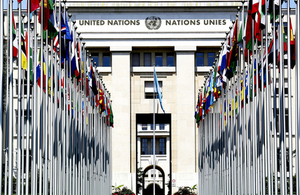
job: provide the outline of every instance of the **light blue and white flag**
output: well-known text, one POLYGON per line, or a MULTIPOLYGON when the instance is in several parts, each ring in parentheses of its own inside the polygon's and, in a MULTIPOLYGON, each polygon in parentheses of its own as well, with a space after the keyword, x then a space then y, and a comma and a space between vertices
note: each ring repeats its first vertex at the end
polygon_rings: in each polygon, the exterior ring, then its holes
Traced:
POLYGON ((160 103, 161 108, 165 114, 165 111, 162 104, 162 97, 159 84, 157 79, 157 75, 154 67, 154 87, 155 91, 158 95, 158 96, 160 103))

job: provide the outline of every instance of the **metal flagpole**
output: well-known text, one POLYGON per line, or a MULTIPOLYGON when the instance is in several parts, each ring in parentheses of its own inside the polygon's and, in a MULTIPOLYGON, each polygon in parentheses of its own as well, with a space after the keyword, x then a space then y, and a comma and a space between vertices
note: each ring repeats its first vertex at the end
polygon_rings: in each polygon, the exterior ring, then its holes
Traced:
POLYGON ((153 146, 153 195, 155 195, 155 179, 156 175, 154 174, 156 174, 155 167, 155 129, 156 131, 155 124, 155 100, 156 94, 154 89, 155 87, 155 64, 154 64, 153 81, 153 144, 152 142, 153 146))
MULTIPOLYGON (((46 38, 46 44, 45 48, 46 52, 46 68, 45 72, 46 76, 45 85, 45 120, 44 118, 45 124, 43 136, 45 141, 43 141, 44 147, 44 188, 43 190, 45 194, 48 194, 48 130, 49 132, 48 123, 48 114, 49 110, 48 106, 49 96, 49 89, 48 85, 49 77, 49 58, 48 39, 48 28, 46 31, 46 35, 45 40, 46 38)), ((51 93, 50 94, 51 96, 51 93)))
POLYGON ((277 59, 276 56, 277 50, 276 52, 279 43, 277 43, 277 38, 275 25, 276 25, 275 7, 275 3, 273 3, 273 27, 273 122, 272 126, 274 139, 274 167, 275 187, 275 195, 279 194, 278 193, 278 177, 277 158, 278 153, 277 150, 277 117, 276 119, 277 113, 277 100, 276 95, 277 97, 276 90, 277 81, 276 68, 276 63, 277 59))
POLYGON ((13 38, 12 28, 13 30, 12 9, 13 5, 12 4, 12 0, 10 0, 9 4, 10 4, 9 8, 10 16, 10 23, 9 30, 10 28, 9 35, 10 39, 9 50, 9 96, 9 121, 8 125, 9 133, 9 142, 8 153, 9 157, 8 164, 9 169, 8 182, 8 195, 12 195, 13 187, 13 179, 12 181, 13 173, 13 124, 13 97, 13 41, 12 36, 13 38))
MULTIPOLYGON (((27 123, 26 140, 26 177, 25 184, 26 188, 25 191, 26 195, 29 195, 29 162, 30 164, 29 159, 30 151, 29 153, 30 144, 30 129, 33 129, 30 126, 32 119, 30 114, 30 92, 32 88, 33 84, 31 87, 30 84, 30 72, 33 65, 31 62, 30 55, 31 57, 31 46, 30 48, 31 42, 31 32, 30 9, 30 1, 28 1, 27 4, 28 9, 27 10, 27 25, 28 23, 27 32, 27 46, 26 44, 27 49, 26 52, 27 50, 26 56, 27 54, 27 120, 26 125, 27 123)), ((32 81, 33 83, 35 82, 33 81, 32 81)), ((32 114, 33 112, 33 111, 31 112, 32 114)), ((32 137, 33 135, 33 134, 31 135, 32 137)))
MULTIPOLYGON (((289 194, 293 194, 293 165, 292 148, 293 150, 292 143, 292 135, 293 131, 292 120, 292 114, 291 95, 291 70, 291 58, 289 57, 287 57, 288 65, 288 117, 288 127, 288 141, 289 147, 288 145, 289 151, 288 149, 289 155, 289 165, 286 166, 289 166, 289 187, 290 189, 289 194)), ((290 42, 291 38, 291 33, 290 14, 290 1, 288 1, 287 4, 287 16, 288 30, 287 51, 287 55, 290 56, 291 52, 291 46, 290 42)))
POLYGON ((299 15, 300 17, 300 4, 299 0, 295 0, 296 6, 296 31, 296 41, 296 73, 295 75, 297 84, 296 100, 296 116, 297 120, 296 127, 296 157, 297 155, 296 162, 296 184, 297 194, 299 194, 300 188, 300 178, 299 180, 300 172, 300 147, 300 84, 299 86, 300 78, 299 80, 300 74, 300 66, 299 68, 300 62, 300 58, 299 54, 300 48, 300 43, 299 39, 300 35, 299 29, 300 23, 299 15))
POLYGON ((281 167, 280 172, 281 177, 280 178, 281 194, 286 194, 286 190, 285 192, 286 186, 285 173, 286 169, 284 160, 285 150, 284 152, 285 146, 284 147, 285 143, 284 137, 285 131, 284 133, 285 128, 284 113, 285 112, 284 107, 284 97, 283 88, 284 82, 284 78, 283 51, 283 27, 282 16, 282 12, 281 7, 282 9, 281 3, 279 3, 279 23, 280 21, 279 28, 279 33, 280 54, 279 59, 280 57, 280 62, 279 67, 280 65, 279 84, 279 93, 280 107, 279 111, 280 119, 280 141, 281 161, 281 167))
POLYGON ((33 160, 32 173, 32 188, 31 192, 34 194, 37 194, 36 187, 37 169, 36 171, 37 159, 37 113, 37 68, 38 64, 37 43, 37 19, 36 12, 35 10, 34 23, 34 54, 35 56, 33 64, 33 73, 34 71, 33 78, 33 94, 34 92, 33 99, 33 121, 32 138, 33 142, 32 146, 33 146, 32 154, 33 160))
MULTIPOLYGON (((61 87, 62 73, 61 68, 62 70, 62 52, 59 52, 59 60, 58 58, 59 64, 58 71, 59 75, 58 82, 58 92, 57 90, 58 96, 58 109, 57 134, 57 169, 58 179, 57 183, 58 195, 60 195, 62 194, 62 190, 61 165, 62 167, 61 158, 61 143, 60 136, 62 128, 61 127, 62 113, 61 109, 62 111, 61 87)), ((62 24, 61 15, 61 0, 59 0, 59 26, 61 29, 61 22, 62 24)), ((60 51, 63 51, 64 48, 62 48, 62 43, 61 38, 62 40, 62 35, 63 34, 59 33, 59 41, 60 51)))
MULTIPOLYGON (((54 157, 53 150, 54 152, 52 145, 53 147, 53 133, 54 129, 53 114, 53 78, 54 80, 53 76, 54 60, 53 55, 55 55, 55 53, 53 51, 53 40, 51 40, 51 45, 50 52, 51 50, 50 57, 50 93, 49 91, 50 97, 50 112, 49 117, 50 125, 49 123, 50 128, 49 135, 49 145, 50 143, 49 152, 49 160, 50 164, 49 167, 49 171, 50 177, 49 175, 50 187, 50 195, 54 194, 53 193, 53 161, 54 157)), ((53 18, 56 20, 56 17, 53 18)), ((54 12, 55 14, 55 11, 54 12)), ((55 75, 55 72, 54 73, 55 75)))
MULTIPOLYGON (((3 149, 3 119, 2 121, 3 113, 3 80, 4 76, 3 76, 4 58, 4 54, 3 49, 0 49, 0 65, 1 63, 0 70, 0 110, 0 153, 1 151, 0 160, 0 165, 1 163, 0 170, 1 177, 3 174, 2 165, 6 163, 1 162, 3 161, 2 157, 3 157, 2 153, 3 149)), ((2 24, 0 28, 0 45, 3 46, 4 46, 4 40, 3 42, 4 36, 4 19, 3 14, 4 16, 3 5, 4 1, 1 1, 0 4, 0 24, 2 24)), ((2 179, 0 181, 0 186, 2 186, 2 179)), ((0 188, 0 192, 2 195, 2 187, 0 188)))
MULTIPOLYGON (((21 125, 22 121, 21 116, 22 105, 22 101, 21 92, 22 94, 21 87, 21 82, 22 78, 21 69, 22 64, 21 47, 21 27, 22 23, 21 16, 21 3, 19 3, 18 14, 19 27, 18 34, 18 79, 18 118, 17 125, 18 123, 17 130, 17 175, 17 194, 20 195, 21 191, 20 187, 21 181, 21 141, 22 129, 21 125)), ((13 124, 12 122, 11 125, 13 124)))
POLYGON ((43 107, 44 105, 43 98, 44 74, 44 43, 43 41, 44 37, 43 33, 44 29, 44 0, 40 5, 40 13, 41 17, 40 30, 40 66, 41 64, 40 71, 41 72, 40 79, 40 126, 38 132, 38 140, 39 146, 38 144, 39 156, 38 164, 39 166, 39 194, 42 194, 43 190, 43 163, 44 165, 43 158, 43 149, 44 141, 43 143, 44 131, 44 111, 43 107))
MULTIPOLYGON (((267 134, 267 175, 266 175, 268 183, 267 190, 268 188, 268 193, 272 193, 273 189, 273 177, 271 173, 271 162, 272 164, 271 157, 271 153, 270 147, 271 149, 270 142, 270 118, 269 113, 270 115, 269 104, 269 66, 268 59, 269 55, 268 50, 269 37, 270 33, 268 33, 268 27, 269 25, 267 11, 267 6, 265 6, 265 10, 264 10, 266 15, 265 18, 265 46, 266 66, 266 107, 265 111, 266 117, 266 130, 265 130, 267 134)), ((272 51, 275 52, 275 50, 272 51)))

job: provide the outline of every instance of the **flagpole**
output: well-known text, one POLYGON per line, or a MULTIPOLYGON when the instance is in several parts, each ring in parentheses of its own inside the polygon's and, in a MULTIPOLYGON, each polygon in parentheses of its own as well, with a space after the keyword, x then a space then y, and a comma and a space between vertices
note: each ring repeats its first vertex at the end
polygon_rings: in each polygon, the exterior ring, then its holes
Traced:
POLYGON ((279 38, 280 50, 280 54, 279 59, 280 57, 280 62, 279 87, 280 107, 279 112, 280 110, 280 124, 280 140, 281 160, 281 171, 280 169, 281 175, 280 180, 281 190, 281 194, 286 194, 286 185, 285 174, 284 172, 286 171, 285 164, 285 156, 284 158, 285 153, 284 148, 285 150, 285 141, 284 137, 285 131, 285 123, 284 118, 285 114, 284 105, 284 94, 283 92, 284 78, 283 51, 284 53, 283 46, 283 32, 282 13, 282 7, 280 2, 279 4, 279 23, 280 21, 279 28, 280 35, 279 38))
POLYGON ((291 46, 290 42, 291 38, 291 32, 290 6, 290 1, 288 1, 287 4, 287 10, 288 30, 287 52, 288 56, 287 58, 288 62, 288 117, 288 132, 289 156, 289 186, 290 190, 289 194, 293 194, 293 165, 292 148, 293 150, 292 143, 292 135, 293 131, 292 120, 292 114, 291 95, 292 91, 291 90, 291 56, 291 46))
MULTIPOLYGON (((2 157, 3 157, 2 153, 3 149, 3 117, 2 119, 3 115, 3 82, 4 74, 3 76, 4 60, 3 58, 4 54, 3 49, 0 49, 0 64, 2 64, 2 66, 0 66, 0 149, 1 153, 0 158, 0 162, 1 166, 0 167, 0 172, 2 176, 3 174, 2 165, 6 163, 1 162, 3 161, 2 157)), ((4 47, 4 40, 3 42, 4 36, 4 19, 3 14, 4 16, 3 5, 4 1, 1 1, 0 4, 0 24, 2 24, 0 28, 0 45, 4 47)), ((0 181, 0 186, 2 186, 2 179, 0 181)), ((2 195, 2 187, 0 188, 0 192, 2 195)))
POLYGON ((155 100, 156 94, 154 89, 155 87, 155 64, 152 66, 154 66, 153 79, 154 77, 153 84, 153 195, 155 195, 155 178, 156 176, 155 177, 156 172, 155 167, 155 129, 156 131, 155 124, 155 100))
MULTIPOLYGON (((53 81, 54 77, 53 76, 53 72, 55 75, 54 69, 53 69, 55 65, 54 64, 54 57, 55 53, 53 51, 53 40, 51 40, 50 57, 50 97, 50 120, 49 120, 50 122, 49 127, 50 125, 49 138, 49 145, 50 143, 49 152, 49 159, 50 163, 49 170, 50 177, 49 175, 50 187, 50 195, 54 194, 53 193, 53 161, 54 153, 53 154, 54 149, 50 146, 53 146, 53 133, 54 129, 53 114, 53 93, 53 81)), ((56 18, 55 19, 56 21, 56 18)))
POLYGON ((13 27, 13 23, 12 16, 13 18, 12 11, 13 11, 12 6, 13 8, 12 0, 10 0, 10 7, 9 5, 10 13, 10 32, 9 30, 10 36, 9 34, 10 38, 9 53, 10 54, 9 59, 9 104, 9 121, 8 125, 9 133, 9 146, 8 151, 9 157, 8 164, 9 168, 8 183, 8 194, 11 195, 12 195, 13 187, 13 179, 12 181, 13 173, 13 124, 13 97, 13 38, 12 40, 13 35, 12 31, 13 27))
POLYGON ((21 117, 22 107, 22 101, 21 92, 22 94, 21 85, 22 76, 21 71, 22 62, 21 49, 21 27, 22 23, 21 16, 21 3, 19 3, 18 13, 19 13, 18 16, 19 25, 18 36, 19 41, 18 44, 18 113, 18 119, 17 124, 18 124, 16 132, 17 132, 17 187, 17 195, 20 195, 21 191, 20 187, 21 181, 21 141, 22 129, 21 125, 22 121, 21 117))
POLYGON ((296 6, 296 17, 297 15, 296 19, 296 53, 297 51, 296 58, 296 73, 295 75, 297 83, 296 101, 296 116, 297 120, 296 129, 296 157, 297 155, 296 162, 296 184, 297 194, 299 194, 300 188, 300 178, 299 180, 300 172, 300 147, 300 84, 299 86, 300 78, 299 80, 300 74, 300 66, 299 68, 300 62, 300 58, 299 54, 300 48, 300 40, 299 42, 300 34, 299 30, 300 22, 299 18, 300 14, 300 4, 299 0, 295 0, 296 6))
POLYGON ((265 51, 266 61, 266 110, 266 122, 267 142, 267 169, 268 193, 273 193, 273 174, 271 174, 271 162, 272 164, 271 157, 271 152, 270 147, 271 149, 270 140, 270 121, 269 94, 269 66, 268 57, 269 53, 268 52, 269 38, 270 34, 268 31, 269 27, 267 9, 268 11, 266 4, 265 6, 265 10, 264 10, 266 14, 265 19, 265 40, 266 44, 265 48, 266 52, 265 51))
POLYGON ((277 81, 276 68, 276 64, 277 60, 276 55, 277 51, 276 50, 277 44, 279 44, 277 40, 276 42, 277 37, 276 30, 275 26, 276 26, 275 6, 275 3, 273 3, 273 46, 273 122, 272 126, 274 139, 274 146, 275 144, 274 151, 274 167, 275 187, 275 195, 279 194, 278 193, 278 176, 277 157, 278 153, 277 148, 277 118, 276 120, 277 112, 277 100, 276 95, 277 97, 276 90, 277 81), (275 41, 275 45, 274 43, 275 41))

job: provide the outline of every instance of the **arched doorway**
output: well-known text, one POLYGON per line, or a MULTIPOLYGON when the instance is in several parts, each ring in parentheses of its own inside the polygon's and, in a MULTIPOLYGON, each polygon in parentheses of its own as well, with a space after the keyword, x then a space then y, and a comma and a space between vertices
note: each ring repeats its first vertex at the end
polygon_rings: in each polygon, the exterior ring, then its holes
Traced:
MULTIPOLYGON (((143 183, 142 185, 143 195, 153 195, 153 165, 146 167, 143 172, 143 183), (144 183, 147 181, 148 183, 144 183), (152 183, 149 183, 150 181, 152 183)), ((155 194, 158 195, 164 195, 165 193, 165 174, 162 168, 158 166, 155 166, 155 173, 158 172, 158 173, 159 174, 155 175, 156 181, 159 182, 155 184, 155 194)))

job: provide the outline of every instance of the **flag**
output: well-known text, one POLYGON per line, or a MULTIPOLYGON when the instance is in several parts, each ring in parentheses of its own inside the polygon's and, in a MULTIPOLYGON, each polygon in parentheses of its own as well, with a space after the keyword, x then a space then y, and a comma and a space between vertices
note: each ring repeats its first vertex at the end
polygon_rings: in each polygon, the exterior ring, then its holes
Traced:
MULTIPOLYGON (((252 12, 251 13, 253 17, 259 10, 259 0, 253 0, 252 3, 252 12)), ((250 1, 249 2, 250 4, 250 1)))
POLYGON ((26 45, 25 39, 23 25, 22 21, 21 24, 21 64, 23 69, 26 70, 27 68, 27 60, 26 51, 26 47, 25 43, 26 45))
POLYGON ((30 37, 28 37, 28 34, 26 30, 25 37, 26 53, 27 58, 29 55, 30 61, 30 65, 29 69, 30 73, 30 81, 33 82, 33 56, 32 43, 30 39, 30 37))
POLYGON ((43 22, 43 27, 44 30, 48 30, 48 21, 50 18, 49 3, 49 1, 52 1, 50 0, 42 0, 44 4, 43 9, 43 21, 42 20, 41 17, 41 12, 42 2, 41 4, 39 14, 38 20, 41 25, 41 21, 42 23, 43 22))
POLYGON ((157 93, 160 103, 161 108, 165 114, 165 111, 162 104, 162 95, 160 89, 159 83, 158 82, 156 73, 155 68, 154 66, 154 88, 156 93, 157 93))
POLYGON ((76 37, 75 39, 76 35, 74 29, 71 34, 71 39, 72 37, 71 44, 71 52, 72 50, 71 59, 71 76, 79 77, 79 73, 78 60, 77 51, 75 51, 76 49, 75 44, 76 46, 76 37))
POLYGON ((13 57, 15 60, 18 56, 18 42, 16 38, 16 30, 14 18, 14 14, 12 12, 12 20, 13 24, 9 26, 12 26, 12 32, 13 38, 12 36, 13 42, 13 57))
POLYGON ((240 21, 240 28, 238 32, 238 36, 237 43, 240 48, 243 48, 243 42, 245 34, 245 30, 243 30, 245 27, 244 28, 245 24, 245 18, 243 23, 243 21, 240 21))
MULTIPOLYGON (((249 3, 247 19, 246 26, 246 31, 245 35, 246 33, 245 40, 246 48, 247 49, 251 51, 252 51, 252 22, 253 18, 251 12, 252 14, 252 0, 250 0, 249 3)), ((247 52, 245 49, 245 53, 247 53, 247 52)), ((247 60, 246 58, 245 60, 247 60)))
POLYGON ((41 0, 31 0, 30 9, 30 13, 31 13, 38 9, 40 6, 39 5, 39 1, 41 0))
POLYGON ((199 115, 200 111, 200 96, 199 94, 198 99, 195 112, 195 116, 194 116, 196 120, 197 126, 198 127, 199 127, 200 117, 200 113, 199 115))
POLYGON ((291 22, 291 18, 289 18, 290 26, 290 50, 291 54, 290 52, 291 64, 291 68, 293 69, 296 63, 296 54, 295 52, 296 50, 295 45, 296 47, 295 42, 295 41, 293 33, 292 23, 291 22))
POLYGON ((202 95, 202 91, 200 94, 200 102, 199 106, 200 104, 199 113, 199 117, 202 122, 203 118, 202 115, 203 117, 202 113, 203 114, 202 112, 203 108, 202 95))
POLYGON ((96 95, 98 94, 96 81, 94 72, 92 64, 90 67, 90 71, 89 75, 90 79, 89 85, 91 88, 95 96, 96 95))
POLYGON ((244 106, 244 95, 243 97, 244 93, 244 83, 242 78, 241 81, 241 107, 243 110, 244 106))
POLYGON ((227 67, 226 77, 229 79, 231 79, 235 73, 236 69, 238 55, 237 38, 237 21, 236 19, 235 25, 233 29, 232 41, 231 48, 229 55, 227 67))
POLYGON ((278 19, 279 15, 279 0, 269 0, 269 9, 270 17, 270 21, 273 25, 273 19, 275 13, 275 20, 278 19), (275 10, 273 10, 273 7, 275 3, 275 10))
POLYGON ((113 117, 114 119, 113 112, 111 104, 110 105, 110 112, 109 119, 111 128, 112 127, 114 127, 114 122, 113 117))

